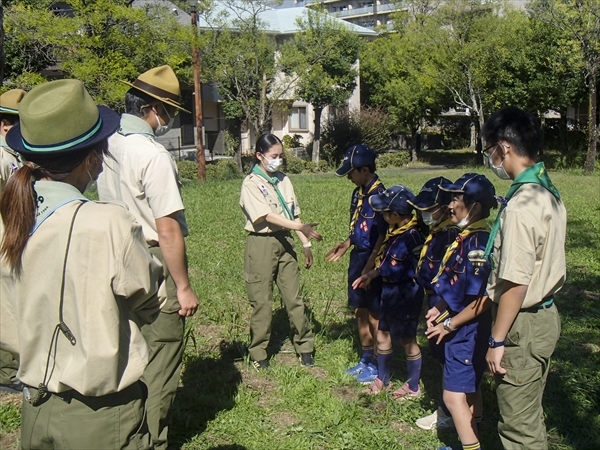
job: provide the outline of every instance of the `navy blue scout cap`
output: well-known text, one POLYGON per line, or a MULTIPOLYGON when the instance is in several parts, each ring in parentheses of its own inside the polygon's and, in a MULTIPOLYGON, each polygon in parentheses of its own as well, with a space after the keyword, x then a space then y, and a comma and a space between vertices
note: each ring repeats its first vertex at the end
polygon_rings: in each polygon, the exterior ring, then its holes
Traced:
POLYGON ((336 175, 343 176, 347 175, 352 169, 364 167, 368 166, 374 163, 376 158, 375 152, 369 147, 363 144, 359 144, 351 147, 345 153, 342 165, 336 172, 336 175))
POLYGON ((495 189, 492 183, 483 175, 475 173, 467 173, 462 176, 454 183, 448 186, 440 186, 440 189, 454 193, 464 193, 479 203, 490 208, 497 206, 497 201, 495 197, 495 189))
POLYGON ((381 194, 371 195, 369 198, 369 203, 374 211, 392 211, 404 215, 411 214, 413 207, 409 200, 414 200, 414 195, 410 189, 402 185, 396 185, 387 189, 381 194))
POLYGON ((440 189, 441 186, 448 186, 453 184, 449 179, 442 177, 437 177, 429 180, 424 184, 420 191, 413 200, 408 200, 417 210, 426 210, 435 206, 448 205, 451 200, 451 194, 444 190, 440 189))

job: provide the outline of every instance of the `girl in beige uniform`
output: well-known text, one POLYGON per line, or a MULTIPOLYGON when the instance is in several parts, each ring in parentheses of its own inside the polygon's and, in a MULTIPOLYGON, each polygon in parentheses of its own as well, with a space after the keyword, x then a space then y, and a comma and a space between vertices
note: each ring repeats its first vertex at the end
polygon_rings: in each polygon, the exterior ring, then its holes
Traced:
POLYGON ((12 128, 7 137, 7 143, 29 161, 10 179, 0 200, 2 276, 0 303, 1 347, 20 357, 18 377, 24 384, 21 430, 21 449, 148 449, 152 447, 145 418, 145 387, 139 380, 148 361, 148 348, 139 330, 140 324, 153 320, 159 312, 159 302, 156 295, 161 269, 147 251, 141 228, 130 213, 119 205, 90 202, 82 194, 89 183, 98 177, 107 148, 107 137, 117 129, 120 117, 108 108, 96 106, 80 81, 60 80, 36 86, 20 105, 21 124, 12 128))
POLYGON ((245 230, 249 232, 246 242, 244 262, 244 277, 252 310, 250 326, 251 340, 249 351, 254 367, 258 370, 268 368, 267 349, 271 330, 273 282, 277 284, 284 304, 286 308, 294 336, 293 344, 303 366, 313 366, 314 337, 305 313, 304 303, 299 293, 299 271, 294 242, 289 230, 294 230, 303 244, 306 260, 306 268, 310 268, 313 260, 309 239, 322 240, 321 235, 314 230, 313 225, 302 223, 299 218, 300 210, 291 182, 287 176, 279 171, 282 162, 283 148, 281 140, 273 134, 262 134, 256 142, 255 163, 250 173, 245 179, 242 186, 240 204, 246 218, 245 230))

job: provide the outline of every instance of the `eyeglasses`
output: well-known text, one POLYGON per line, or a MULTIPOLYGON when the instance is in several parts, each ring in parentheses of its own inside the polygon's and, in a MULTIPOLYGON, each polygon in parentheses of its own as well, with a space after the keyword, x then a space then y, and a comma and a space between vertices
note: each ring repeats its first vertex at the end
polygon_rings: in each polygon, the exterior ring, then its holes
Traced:
POLYGON ((498 146, 499 144, 499 142, 497 142, 483 149, 482 153, 484 157, 488 158, 490 154, 489 150, 498 146))

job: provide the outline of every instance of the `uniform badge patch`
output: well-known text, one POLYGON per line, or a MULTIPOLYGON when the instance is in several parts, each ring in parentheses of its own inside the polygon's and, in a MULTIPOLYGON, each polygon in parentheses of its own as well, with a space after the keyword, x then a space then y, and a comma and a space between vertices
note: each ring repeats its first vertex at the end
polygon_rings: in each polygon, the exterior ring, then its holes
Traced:
POLYGON ((484 251, 482 250, 473 250, 468 253, 467 257, 473 266, 478 267, 483 266, 486 262, 486 260, 484 256, 484 251))
POLYGON ((368 230, 368 225, 366 221, 363 221, 360 226, 361 229, 366 233, 368 230))
POLYGON ((265 197, 269 196, 269 192, 264 184, 260 183, 258 186, 260 190, 263 194, 265 197))

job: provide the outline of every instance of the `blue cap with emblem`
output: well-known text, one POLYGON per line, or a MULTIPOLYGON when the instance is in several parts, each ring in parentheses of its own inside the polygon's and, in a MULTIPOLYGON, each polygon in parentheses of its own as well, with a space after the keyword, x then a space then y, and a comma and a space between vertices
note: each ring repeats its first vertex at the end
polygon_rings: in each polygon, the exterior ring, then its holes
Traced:
POLYGON ((363 144, 359 144, 351 147, 346 151, 341 167, 336 171, 336 175, 341 176, 347 175, 352 169, 369 166, 375 162, 376 156, 375 152, 369 147, 363 144))
POLYGON ((414 195, 410 189, 402 185, 395 185, 385 190, 382 194, 372 195, 369 198, 369 203, 374 211, 392 211, 404 215, 410 214, 413 209, 411 202, 414 198, 414 195))
POLYGON ((426 210, 437 206, 448 205, 451 200, 451 193, 440 188, 443 186, 449 186, 453 184, 449 179, 442 177, 438 177, 430 179, 426 182, 414 199, 409 201, 417 210, 426 210))
POLYGON ((492 183, 483 175, 475 173, 467 173, 462 176, 453 184, 446 186, 440 186, 440 189, 453 193, 462 193, 468 196, 477 202, 489 208, 493 208, 497 206, 497 201, 495 195, 495 189, 492 183))

